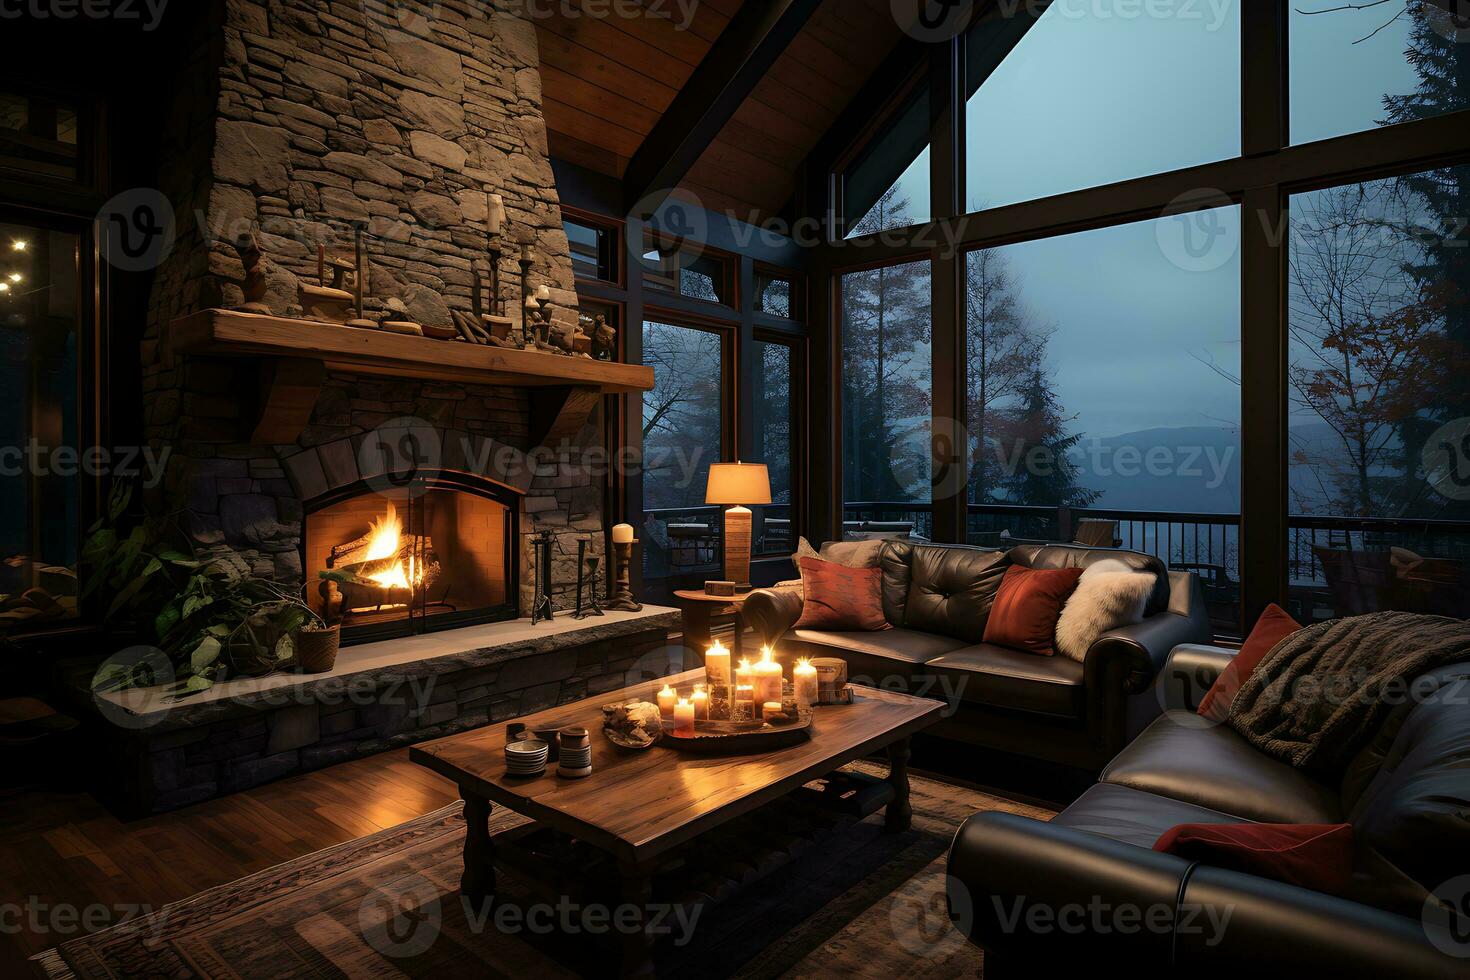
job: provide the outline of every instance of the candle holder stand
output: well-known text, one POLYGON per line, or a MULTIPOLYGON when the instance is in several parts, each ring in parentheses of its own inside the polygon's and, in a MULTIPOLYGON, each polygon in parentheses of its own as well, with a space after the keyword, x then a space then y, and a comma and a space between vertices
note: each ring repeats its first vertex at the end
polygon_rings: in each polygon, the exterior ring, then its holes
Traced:
POLYGON ((634 612, 642 611, 643 605, 636 600, 631 589, 631 567, 634 551, 634 546, 639 543, 636 539, 632 542, 614 543, 614 590, 611 598, 606 605, 606 609, 634 612))

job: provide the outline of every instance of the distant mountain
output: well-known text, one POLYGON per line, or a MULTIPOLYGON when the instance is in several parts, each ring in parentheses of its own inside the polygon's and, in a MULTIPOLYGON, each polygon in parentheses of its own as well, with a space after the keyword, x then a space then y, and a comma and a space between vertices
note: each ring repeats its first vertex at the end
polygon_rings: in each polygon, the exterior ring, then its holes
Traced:
POLYGON ((1190 426, 1155 428, 1095 439, 1085 436, 1072 455, 1078 465, 1083 484, 1103 494, 1094 506, 1102 508, 1182 512, 1235 514, 1240 512, 1240 430, 1227 427, 1190 426))

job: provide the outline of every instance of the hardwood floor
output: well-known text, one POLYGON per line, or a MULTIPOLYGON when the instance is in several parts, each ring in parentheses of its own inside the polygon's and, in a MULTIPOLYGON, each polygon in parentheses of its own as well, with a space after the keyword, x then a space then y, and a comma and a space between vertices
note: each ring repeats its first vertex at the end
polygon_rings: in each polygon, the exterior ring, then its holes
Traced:
POLYGON ((40 975, 27 958, 82 933, 76 917, 85 917, 94 930, 150 910, 316 850, 389 828, 458 800, 456 786, 408 760, 406 748, 306 774, 171 813, 123 823, 86 793, 32 789, 0 794, 0 977, 40 975))

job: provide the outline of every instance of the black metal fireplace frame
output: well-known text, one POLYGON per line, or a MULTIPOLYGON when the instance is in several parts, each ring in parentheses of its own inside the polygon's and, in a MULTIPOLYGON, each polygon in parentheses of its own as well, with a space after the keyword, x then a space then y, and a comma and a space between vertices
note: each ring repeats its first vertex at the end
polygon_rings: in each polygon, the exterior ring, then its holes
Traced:
MULTIPOLYGON (((458 612, 425 614, 425 596, 410 605, 406 618, 389 622, 343 626, 341 643, 347 645, 419 635, 475 625, 513 620, 519 617, 519 599, 520 495, 505 486, 469 474, 442 472, 433 477, 415 476, 406 482, 393 484, 395 488, 418 491, 417 497, 435 490, 449 490, 472 494, 502 504, 506 514, 504 565, 506 578, 507 603, 458 612)), ((351 499, 378 493, 382 488, 367 481, 360 481, 332 490, 304 503, 304 515, 309 516, 351 499)), ((307 561, 310 522, 303 519, 300 549, 304 573, 311 574, 307 561)), ((318 588, 318 581, 306 581, 305 586, 308 591, 318 588)))

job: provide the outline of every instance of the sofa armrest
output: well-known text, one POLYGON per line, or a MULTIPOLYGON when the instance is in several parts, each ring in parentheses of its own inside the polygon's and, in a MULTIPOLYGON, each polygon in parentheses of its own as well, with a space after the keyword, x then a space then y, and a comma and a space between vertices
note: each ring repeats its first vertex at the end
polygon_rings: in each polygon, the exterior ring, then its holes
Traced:
MULTIPOLYGON (((1175 971, 1178 976, 1239 978, 1268 966, 1271 976, 1298 976, 1438 978, 1466 977, 1468 961, 1444 954, 1430 940, 1431 925, 1357 902, 1242 873, 1200 865, 1193 870, 1183 894, 1181 907, 1187 915, 1196 910, 1229 910, 1229 919, 1212 921, 1207 913, 1197 915, 1194 929, 1176 925, 1175 971)), ((1464 939, 1445 930, 1438 937, 1447 949, 1470 953, 1464 939)))
POLYGON ((1155 683, 1159 702, 1164 710, 1197 711, 1201 701, 1239 651, 1211 645, 1189 643, 1176 646, 1171 652, 1155 683))
POLYGON ((969 817, 957 832, 947 861, 950 915, 957 929, 987 951, 987 977, 992 953, 1001 961, 1045 962, 1049 967, 1103 962, 1130 963, 1142 977, 1166 975, 1170 964, 1172 938, 1167 927, 1191 863, 1177 856, 1159 853, 1105 837, 994 810, 969 817), (1128 909, 1136 910, 1138 929, 1094 927, 1094 908, 1109 918, 1128 909), (1143 928, 1149 922, 1165 924, 1166 928, 1143 928))
POLYGON ((746 626, 755 630, 764 645, 773 645, 800 620, 804 603, 803 593, 800 588, 780 587, 753 591, 745 600, 741 608, 742 618, 746 626))
POLYGON ((1146 691, 1163 668, 1172 650, 1182 644, 1206 643, 1211 637, 1209 623, 1171 613, 1161 613, 1137 623, 1104 633, 1091 647, 1084 661, 1087 685, 1108 683, 1108 678, 1120 678, 1124 693, 1137 694, 1146 691))

